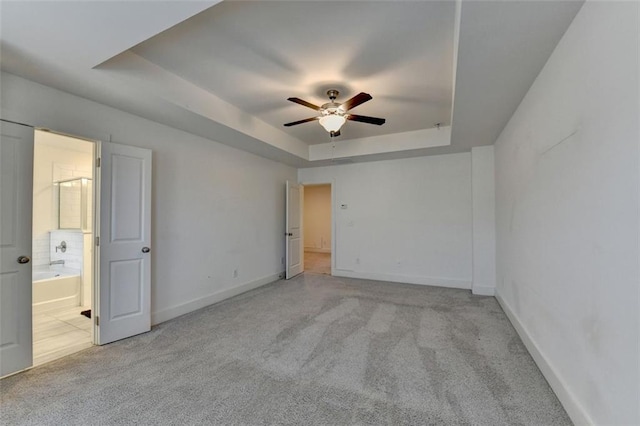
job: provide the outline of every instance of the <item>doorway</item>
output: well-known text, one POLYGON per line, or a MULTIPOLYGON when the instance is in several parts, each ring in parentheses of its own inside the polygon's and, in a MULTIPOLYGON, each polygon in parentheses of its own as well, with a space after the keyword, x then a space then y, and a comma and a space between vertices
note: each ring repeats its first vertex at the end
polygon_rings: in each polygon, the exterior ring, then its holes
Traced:
POLYGON ((94 243, 95 193, 94 189, 96 146, 94 142, 42 130, 34 130, 33 178, 32 265, 32 304, 33 366, 40 365, 90 347, 94 342, 92 317, 94 294, 94 243))
POLYGON ((34 347, 36 351, 35 366, 97 344, 101 345, 149 331, 151 327, 150 297, 151 269, 151 203, 152 151, 148 149, 71 137, 36 129, 32 125, 0 119, 0 249, 0 325, 0 378, 31 368, 34 364, 34 347), (68 152, 40 168, 40 157, 34 154, 37 136, 39 150, 46 151, 47 143, 39 143, 46 134, 66 138, 63 146, 68 152), (79 166, 71 160, 78 154, 90 153, 91 164, 79 166), (73 336, 57 339, 65 331, 73 331, 73 336), (33 279, 33 271, 44 273, 33 279), (73 312, 59 312, 61 308, 67 308, 73 312), (62 212, 68 206, 71 212, 62 212))
POLYGON ((331 184, 305 184, 304 189, 303 216, 303 228, 304 258, 305 272, 321 274, 331 275, 332 255, 332 191, 331 184))

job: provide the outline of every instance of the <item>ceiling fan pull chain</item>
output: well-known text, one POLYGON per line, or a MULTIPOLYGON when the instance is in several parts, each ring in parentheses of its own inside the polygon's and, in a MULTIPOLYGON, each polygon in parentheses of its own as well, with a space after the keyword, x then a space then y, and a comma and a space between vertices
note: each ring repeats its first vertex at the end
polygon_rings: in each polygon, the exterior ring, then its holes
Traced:
POLYGON ((335 139, 334 135, 329 136, 331 137, 332 144, 331 161, 333 162, 335 158, 335 139))

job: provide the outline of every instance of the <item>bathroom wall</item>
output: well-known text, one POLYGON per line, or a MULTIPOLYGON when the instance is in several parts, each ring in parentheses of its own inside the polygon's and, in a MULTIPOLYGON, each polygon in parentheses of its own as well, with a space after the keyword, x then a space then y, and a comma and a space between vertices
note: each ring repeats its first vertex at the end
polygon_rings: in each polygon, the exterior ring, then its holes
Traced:
POLYGON ((43 131, 35 131, 34 138, 34 158, 33 237, 33 267, 48 266, 51 259, 50 254, 50 247, 54 241, 50 241, 49 232, 58 228, 56 189, 52 182, 77 177, 92 177, 93 161, 93 143, 43 131))
POLYGON ((64 267, 75 269, 79 271, 83 268, 83 258, 84 236, 83 232, 79 230, 52 230, 50 233, 50 257, 51 261, 64 260, 64 267), (60 245, 62 241, 66 242, 67 249, 64 253, 59 249, 55 248, 60 245))
POLYGON ((82 282, 81 299, 82 306, 88 307, 92 306, 93 275, 93 238, 92 233, 85 232, 83 235, 83 265, 81 273, 82 282))

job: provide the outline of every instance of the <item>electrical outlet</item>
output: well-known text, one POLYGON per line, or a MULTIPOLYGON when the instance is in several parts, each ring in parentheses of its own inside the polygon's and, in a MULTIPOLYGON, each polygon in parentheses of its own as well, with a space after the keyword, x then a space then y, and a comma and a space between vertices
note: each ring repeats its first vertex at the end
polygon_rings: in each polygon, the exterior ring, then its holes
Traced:
POLYGON ((360 258, 358 258, 360 257, 356 258, 355 262, 356 264, 360 264, 360 258))
POLYGON ((285 263, 285 258, 283 257, 281 257, 281 264, 284 265, 285 263))
POLYGON ((238 276, 238 269, 234 269, 233 272, 233 278, 237 278, 238 276))

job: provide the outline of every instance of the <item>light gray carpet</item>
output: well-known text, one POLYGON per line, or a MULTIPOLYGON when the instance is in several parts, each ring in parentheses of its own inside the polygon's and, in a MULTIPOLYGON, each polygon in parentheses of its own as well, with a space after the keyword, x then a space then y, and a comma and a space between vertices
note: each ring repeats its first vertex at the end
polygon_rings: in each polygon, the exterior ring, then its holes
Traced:
POLYGON ((347 279, 311 274, 286 281, 280 281, 158 326, 149 333, 101 347, 96 347, 1 381, 0 424, 83 424, 298 424, 302 425, 387 424, 561 425, 571 423, 494 298, 472 296, 468 291, 347 279))

